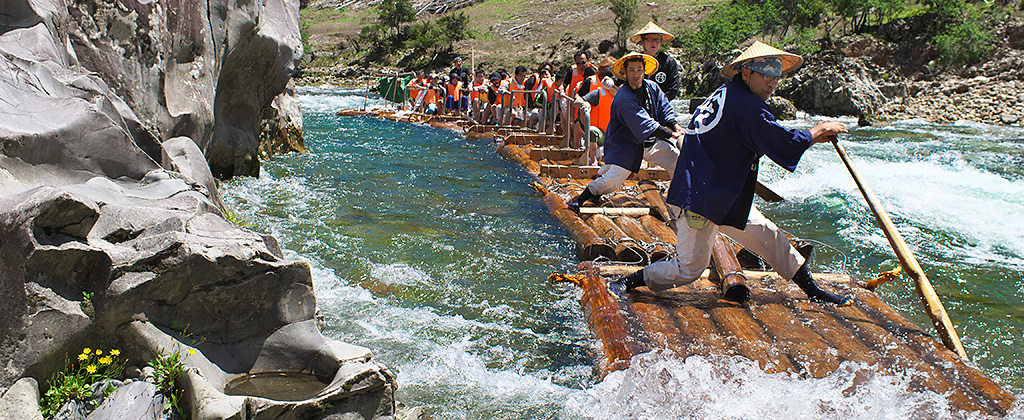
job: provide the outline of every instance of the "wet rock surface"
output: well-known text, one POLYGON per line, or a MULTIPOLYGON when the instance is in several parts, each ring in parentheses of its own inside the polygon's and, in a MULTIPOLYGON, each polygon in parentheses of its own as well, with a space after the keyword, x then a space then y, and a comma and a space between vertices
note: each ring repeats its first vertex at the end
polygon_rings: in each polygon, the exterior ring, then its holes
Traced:
MULTIPOLYGON (((394 376, 366 350, 324 337, 318 328, 310 268, 303 262, 285 259, 275 239, 226 221, 215 178, 257 171, 255 138, 262 119, 278 118, 278 131, 301 130, 301 115, 285 90, 298 50, 297 5, 292 2, 182 4, 33 1, 15 0, 0 18, 0 218, 0 291, 8 302, 0 306, 0 387, 4 404, 47 387, 27 380, 49 378, 84 347, 119 348, 131 366, 130 376, 153 381, 152 369, 145 364, 157 355, 181 354, 188 379, 182 380, 192 419, 252 418, 306 419, 327 411, 350 417, 377 418, 396 415, 394 376), (323 385, 300 401, 275 401, 273 390, 255 395, 227 395, 226 384, 240 376, 296 372, 315 376, 323 385)), ((138 390, 121 401, 156 398, 151 385, 135 380, 118 390, 138 390)), ((67 404, 66 418, 85 418, 86 404, 67 404)), ((93 418, 111 418, 130 409, 100 407, 93 418)), ((160 404, 154 400, 140 405, 145 412, 160 404)), ((24 418, 35 418, 36 406, 24 418)))

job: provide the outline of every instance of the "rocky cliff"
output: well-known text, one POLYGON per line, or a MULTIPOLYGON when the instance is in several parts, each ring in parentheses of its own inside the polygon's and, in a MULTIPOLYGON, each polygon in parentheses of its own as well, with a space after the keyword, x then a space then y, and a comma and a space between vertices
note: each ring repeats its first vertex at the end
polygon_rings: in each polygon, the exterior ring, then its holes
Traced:
POLYGON ((117 347, 140 367, 157 354, 181 353, 187 369, 183 390, 192 418, 374 418, 395 415, 394 378, 367 350, 325 338, 319 331, 309 266, 284 259, 275 239, 234 225, 224 219, 215 177, 257 173, 261 127, 301 139, 301 115, 286 95, 291 71, 301 52, 298 34, 298 3, 290 0, 187 2, 118 1, 0 0, 0 288, 6 301, 0 309, 0 402, 21 397, 33 377, 45 391, 45 380, 83 347, 117 347), (260 392, 260 379, 268 375, 317 383, 309 394, 276 399, 273 392, 260 392), (246 382, 248 393, 232 388, 239 381, 246 382), (18 392, 4 392, 18 380, 18 392))

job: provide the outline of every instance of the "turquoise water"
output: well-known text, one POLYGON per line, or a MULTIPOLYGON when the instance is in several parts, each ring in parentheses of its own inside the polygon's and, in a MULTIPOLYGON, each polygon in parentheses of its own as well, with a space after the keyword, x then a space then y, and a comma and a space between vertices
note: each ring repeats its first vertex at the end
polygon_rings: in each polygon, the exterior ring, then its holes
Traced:
MULTIPOLYGON (((548 273, 571 270, 576 263, 574 244, 538 200, 524 171, 500 158, 489 141, 468 141, 457 132, 363 117, 335 117, 335 110, 363 105, 365 99, 348 90, 309 87, 301 91, 308 155, 289 154, 264 163, 261 178, 240 178, 221 186, 225 201, 257 230, 277 236, 289 257, 308 261, 312 268, 319 306, 328 320, 328 336, 367 347, 398 374, 398 399, 409 406, 422 406, 437 419, 524 418, 774 418, 965 418, 946 409, 942 396, 906 392, 909 376, 874 376, 854 394, 844 393, 864 366, 851 365, 820 381, 762 372, 751 362, 736 358, 675 358, 658 352, 638 356, 630 369, 600 378, 594 369, 597 344, 588 331, 573 288, 546 284, 548 273)), ((855 131, 844 140, 858 167, 890 213, 942 297, 973 361, 1020 396, 1024 391, 1024 312, 1020 304, 1024 291, 1024 130, 979 126, 937 126, 910 121, 883 128, 855 131)), ((820 144, 809 152, 794 175, 764 163, 762 179, 788 201, 759 207, 769 217, 798 236, 821 242, 814 263, 817 271, 841 271, 866 279, 897 264, 848 174, 832 149, 820 144)), ((908 279, 879 288, 881 296, 918 324, 930 328, 908 279)), ((807 126, 813 122, 805 118, 794 125, 807 126)), ((1020 408, 1010 417, 1024 419, 1020 408)))

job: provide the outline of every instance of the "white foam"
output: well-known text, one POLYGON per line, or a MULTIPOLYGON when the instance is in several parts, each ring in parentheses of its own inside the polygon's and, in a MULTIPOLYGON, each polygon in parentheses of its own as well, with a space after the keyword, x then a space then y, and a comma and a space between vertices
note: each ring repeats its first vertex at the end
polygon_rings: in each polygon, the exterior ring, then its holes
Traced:
MULTIPOLYGON (((980 414, 959 412, 950 408, 944 396, 930 392, 908 392, 913 374, 885 375, 877 373, 870 367, 846 362, 833 374, 821 379, 809 379, 786 373, 769 374, 764 372, 753 362, 738 356, 711 358, 692 356, 684 360, 668 353, 659 351, 636 356, 627 370, 611 373, 602 382, 570 399, 566 408, 568 416, 605 419, 772 419, 788 420, 807 419, 965 419, 984 418, 980 414)), ((1020 419, 1020 408, 1013 418, 1020 419)))
MULTIPOLYGON (((928 240, 917 227, 943 232, 957 240, 935 244, 949 254, 945 257, 965 259, 970 263, 1000 263, 1024 269, 1024 180, 1010 180, 967 164, 958 158, 947 164, 940 155, 924 160, 894 162, 868 158, 854 158, 854 165, 893 218, 900 217, 910 222, 898 225, 909 243, 915 239, 928 240)), ((807 199, 837 191, 861 208, 856 225, 875 225, 862 196, 845 167, 840 162, 818 159, 816 167, 805 173, 785 178, 771 185, 772 189, 791 199, 807 199)), ((877 245, 887 246, 883 236, 873 234, 859 238, 877 245)), ((867 232, 877 232, 872 227, 867 232)))
POLYGON ((375 93, 366 93, 364 88, 316 87, 300 87, 296 89, 302 111, 312 113, 333 113, 345 108, 374 108, 384 106, 384 101, 375 93))

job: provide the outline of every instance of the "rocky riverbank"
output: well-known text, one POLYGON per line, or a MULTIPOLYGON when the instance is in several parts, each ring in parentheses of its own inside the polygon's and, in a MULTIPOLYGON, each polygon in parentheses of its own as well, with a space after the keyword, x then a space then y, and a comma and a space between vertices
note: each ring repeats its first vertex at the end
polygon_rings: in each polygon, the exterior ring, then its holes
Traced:
MULTIPOLYGON (((259 156, 301 149, 301 116, 290 91, 291 76, 302 53, 298 21, 298 2, 290 0, 240 3, 218 0, 196 4, 148 2, 110 3, 103 0, 15 0, 6 2, 0 18, 0 288, 6 301, 0 308, 0 410, 4 418, 40 419, 39 396, 59 385, 50 381, 58 371, 96 372, 96 366, 77 366, 91 349, 105 349, 129 366, 141 367, 159 357, 181 361, 175 405, 193 419, 273 418, 277 419, 394 418, 398 413, 394 376, 365 349, 330 339, 322 335, 310 269, 305 263, 285 258, 275 238, 233 224, 217 192, 217 178, 259 174, 259 156), (304 393, 280 394, 299 387, 304 393)), ((108 419, 133 410, 164 410, 153 386, 121 387, 105 399, 76 398, 63 407, 84 419, 84 404, 99 404, 108 419)), ((127 369, 118 379, 142 379, 138 369, 127 369)))

